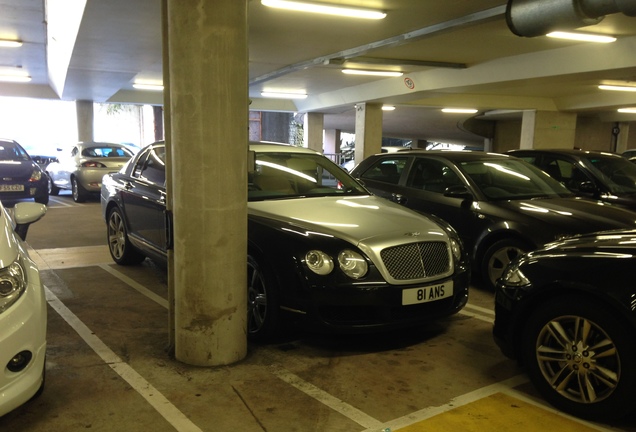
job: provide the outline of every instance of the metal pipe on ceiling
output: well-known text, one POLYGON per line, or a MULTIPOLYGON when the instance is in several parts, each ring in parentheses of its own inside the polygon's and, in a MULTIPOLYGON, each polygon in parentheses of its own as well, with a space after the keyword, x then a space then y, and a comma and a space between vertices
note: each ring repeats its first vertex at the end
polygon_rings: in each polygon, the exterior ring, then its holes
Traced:
POLYGON ((632 0, 508 0, 506 11, 506 19, 509 29, 518 36, 531 37, 540 36, 556 30, 569 30, 587 26, 597 24, 607 15, 617 13, 622 13, 628 16, 636 16, 636 1, 632 0))

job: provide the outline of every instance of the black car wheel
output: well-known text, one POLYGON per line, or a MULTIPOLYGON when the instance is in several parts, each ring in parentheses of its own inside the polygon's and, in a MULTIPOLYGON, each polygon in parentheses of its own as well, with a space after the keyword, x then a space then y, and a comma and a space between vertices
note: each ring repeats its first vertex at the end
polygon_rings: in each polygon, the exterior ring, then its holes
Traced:
POLYGON ((530 246, 516 239, 504 239, 496 242, 487 249, 482 260, 481 273, 484 284, 490 289, 494 289, 497 279, 501 277, 508 264, 517 257, 532 249, 530 246))
POLYGON ((107 226, 107 240, 111 256, 116 263, 122 265, 129 265, 141 263, 146 257, 134 248, 128 239, 127 230, 120 209, 115 207, 108 213, 107 226))
POLYGON ((49 203, 49 194, 47 193, 44 193, 37 195, 33 198, 36 203, 40 203, 46 205, 49 203))
POLYGON ((636 345, 633 335, 615 319, 611 311, 585 299, 571 297, 553 300, 542 306, 529 318, 522 341, 522 357, 526 363, 528 375, 541 394, 554 406, 576 416, 593 419, 611 419, 626 415, 636 404, 636 369, 632 367, 636 361, 636 345))
POLYGON ((50 176, 48 176, 48 194, 50 195, 54 195, 54 196, 58 195, 60 190, 53 182, 50 176))
POLYGON ((86 201, 87 195, 88 193, 84 188, 78 181, 76 177, 72 177, 71 181, 72 185, 72 195, 75 202, 81 203, 86 201))
POLYGON ((248 338, 253 341, 265 341, 271 338, 277 333, 279 325, 279 308, 275 284, 273 280, 252 256, 248 256, 247 266, 248 276, 247 318, 248 338))

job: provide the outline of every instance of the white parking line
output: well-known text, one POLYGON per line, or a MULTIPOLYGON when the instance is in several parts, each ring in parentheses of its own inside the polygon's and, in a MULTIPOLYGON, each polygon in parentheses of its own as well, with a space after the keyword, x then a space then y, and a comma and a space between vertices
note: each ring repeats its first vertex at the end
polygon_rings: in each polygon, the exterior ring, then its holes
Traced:
POLYGON ((154 301, 168 310, 168 301, 122 273, 114 269, 106 264, 98 264, 98 266, 109 273, 122 281, 145 296, 154 301))
POLYGON ((119 375, 134 389, 165 419, 179 432, 203 432, 200 428, 193 423, 163 395, 131 367, 120 358, 105 344, 45 286, 47 302, 78 334, 109 367, 119 375))
POLYGON ((472 317, 479 320, 487 322, 491 324, 494 323, 494 312, 488 309, 468 304, 458 313, 467 316, 472 317))
POLYGON ((313 398, 337 412, 366 428, 376 431, 380 430, 382 423, 378 420, 339 399, 302 379, 296 375, 277 365, 273 365, 271 369, 273 374, 288 384, 296 388, 305 394, 313 398))

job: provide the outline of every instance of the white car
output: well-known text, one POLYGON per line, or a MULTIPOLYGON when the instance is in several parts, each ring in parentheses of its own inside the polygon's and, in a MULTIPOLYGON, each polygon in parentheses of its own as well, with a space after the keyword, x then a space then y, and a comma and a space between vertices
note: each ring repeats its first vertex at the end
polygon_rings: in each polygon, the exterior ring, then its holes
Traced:
POLYGON ((12 212, 0 203, 0 366, 3 370, 0 374, 0 417, 28 401, 43 390, 46 346, 47 312, 44 291, 36 265, 29 256, 24 242, 29 224, 39 220, 46 212, 46 205, 32 202, 21 202, 16 204, 12 212))
POLYGON ((96 195, 100 192, 103 175, 118 172, 134 154, 126 145, 117 143, 95 142, 81 142, 74 145, 68 150, 61 150, 57 157, 58 161, 51 162, 46 169, 49 179, 49 195, 57 195, 60 189, 71 189, 74 202, 84 202, 91 193, 96 195))

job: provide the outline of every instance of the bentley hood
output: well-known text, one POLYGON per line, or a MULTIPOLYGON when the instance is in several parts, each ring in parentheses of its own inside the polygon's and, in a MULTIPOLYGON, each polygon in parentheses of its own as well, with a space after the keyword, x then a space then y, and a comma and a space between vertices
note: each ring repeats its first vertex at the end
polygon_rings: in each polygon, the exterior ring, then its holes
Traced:
POLYGON ((447 240, 447 234, 439 225, 428 218, 406 208, 375 196, 332 196, 328 197, 260 201, 248 203, 248 214, 255 216, 265 218, 338 237, 355 245, 370 242, 387 246, 397 244, 408 243, 407 238, 416 241, 447 240))

